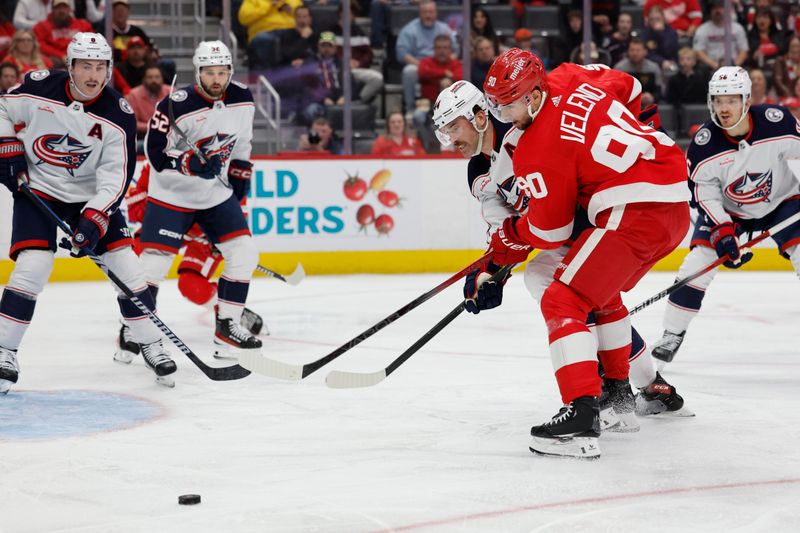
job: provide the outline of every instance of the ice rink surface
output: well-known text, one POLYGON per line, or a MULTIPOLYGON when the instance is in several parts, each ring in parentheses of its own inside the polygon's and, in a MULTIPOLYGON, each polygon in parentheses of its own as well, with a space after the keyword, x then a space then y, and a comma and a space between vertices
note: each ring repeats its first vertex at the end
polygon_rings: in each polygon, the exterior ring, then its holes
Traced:
MULTIPOLYGON (((602 435, 602 457, 596 462, 538 457, 528 451, 529 428, 555 415, 560 403, 549 357, 543 321, 517 274, 507 283, 503 307, 475 316, 464 314, 384 382, 371 389, 332 390, 323 381, 330 369, 376 370, 386 365, 458 303, 462 286, 454 286, 302 382, 290 384, 255 375, 238 382, 212 383, 173 347, 179 367, 174 390, 157 385, 139 357, 128 367, 111 360, 117 328, 115 297, 108 283, 50 284, 40 298, 34 320, 20 350, 21 383, 0 401, 0 532, 349 532, 394 531, 436 532, 633 531, 797 531, 800 518, 800 342, 800 283, 793 273, 722 272, 715 281, 677 359, 664 373, 698 415, 691 419, 641 419, 640 433, 602 435), (200 493, 201 505, 178 506, 179 494, 200 493)), ((260 278, 251 289, 250 307, 265 316, 273 335, 265 339, 265 352, 288 361, 304 362, 319 358, 448 277, 442 275, 309 277, 297 288, 260 278)), ((158 313, 193 350, 211 364, 212 314, 181 299, 174 280, 162 286, 158 313)), ((633 318, 649 344, 661 335, 663 300, 633 318)), ((650 274, 625 300, 631 307, 672 283, 672 273, 650 274)))

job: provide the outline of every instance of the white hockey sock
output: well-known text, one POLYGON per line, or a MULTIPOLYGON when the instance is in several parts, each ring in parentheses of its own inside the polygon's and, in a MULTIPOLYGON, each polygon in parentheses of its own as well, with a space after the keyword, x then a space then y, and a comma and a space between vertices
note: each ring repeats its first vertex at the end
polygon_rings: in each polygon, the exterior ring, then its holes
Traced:
POLYGON ((637 389, 645 387, 654 381, 656 377, 656 371, 650 354, 647 346, 645 343, 639 353, 633 355, 629 362, 629 376, 631 384, 637 389))

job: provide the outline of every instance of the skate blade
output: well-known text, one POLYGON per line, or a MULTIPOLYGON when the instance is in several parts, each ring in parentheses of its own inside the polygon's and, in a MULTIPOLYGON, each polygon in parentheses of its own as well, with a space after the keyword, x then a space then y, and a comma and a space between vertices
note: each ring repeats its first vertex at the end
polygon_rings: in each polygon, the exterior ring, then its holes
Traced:
POLYGON ((175 388, 175 383, 174 379, 170 376, 155 376, 156 383, 165 387, 171 388, 175 388))
POLYGON ((696 417, 695 413, 686 407, 685 406, 680 409, 675 411, 664 411, 654 416, 660 417, 670 417, 679 418, 696 417))
POLYGON ((607 431, 619 433, 632 433, 640 431, 640 424, 636 421, 634 413, 617 414, 619 423, 611 427, 607 431))
POLYGON ((130 364, 133 360, 136 354, 132 352, 126 350, 118 349, 113 356, 114 361, 123 364, 130 364))
POLYGON ((13 382, 4 379, 0 379, 0 395, 5 395, 8 393, 10 389, 13 384, 13 382))
POLYGON ((554 439, 531 437, 532 441, 529 450, 534 453, 539 455, 590 460, 599 459, 601 454, 599 446, 599 439, 595 437, 575 437, 567 439, 554 439))

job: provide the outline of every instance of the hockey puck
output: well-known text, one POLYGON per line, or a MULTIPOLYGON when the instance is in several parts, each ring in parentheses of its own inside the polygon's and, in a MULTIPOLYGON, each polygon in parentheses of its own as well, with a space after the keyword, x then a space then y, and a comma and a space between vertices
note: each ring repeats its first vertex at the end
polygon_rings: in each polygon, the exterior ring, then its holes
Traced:
POLYGON ((195 505, 201 503, 201 496, 197 494, 187 494, 183 495, 180 495, 177 502, 181 505, 195 505))

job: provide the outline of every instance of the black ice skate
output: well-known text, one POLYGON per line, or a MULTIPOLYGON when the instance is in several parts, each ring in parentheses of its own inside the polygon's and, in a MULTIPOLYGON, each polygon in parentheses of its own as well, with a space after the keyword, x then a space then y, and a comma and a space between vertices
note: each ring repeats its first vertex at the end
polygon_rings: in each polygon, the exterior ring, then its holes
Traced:
POLYGON ((156 381, 160 384, 170 387, 174 387, 174 380, 169 375, 173 374, 177 369, 175 362, 171 359, 170 355, 164 348, 161 340, 148 344, 141 344, 141 353, 146 364, 156 375, 156 381))
POLYGON ((135 356, 139 355, 141 349, 140 344, 134 341, 129 327, 123 323, 121 326, 118 338, 118 348, 114 355, 114 360, 124 364, 130 364, 135 356))
POLYGON ((635 406, 635 399, 628 380, 603 379, 603 393, 599 399, 600 411, 600 426, 602 431, 621 432, 636 432, 640 430, 640 426, 634 414, 635 406))
POLYGON ((549 421, 541 425, 532 427, 531 431, 532 441, 529 449, 533 452, 538 454, 592 459, 600 457, 599 438, 600 433, 599 418, 599 406, 597 397, 585 396, 576 399, 561 408, 559 412, 549 421))
POLYGON ((685 331, 677 334, 665 330, 662 338, 655 342, 651 354, 656 360, 656 364, 659 371, 663 369, 666 364, 672 362, 684 339, 685 331))
POLYGON ((231 318, 221 318, 217 315, 216 322, 216 327, 214 340, 215 348, 214 357, 222 359, 236 359, 241 351, 246 350, 260 350, 262 346, 261 340, 257 338, 238 324, 231 318))
POLYGON ((656 379, 649 385, 640 389, 639 393, 636 397, 635 406, 636 414, 640 416, 658 415, 680 417, 690 417, 695 416, 693 412, 684 406, 684 400, 668 382, 658 373, 656 373, 656 379))
POLYGON ((264 334, 265 335, 269 335, 269 331, 260 315, 245 307, 243 310, 240 325, 249 331, 254 335, 264 334))
POLYGON ((12 385, 18 381, 19 369, 17 361, 17 351, 0 347, 0 394, 6 394, 10 389, 12 385))

